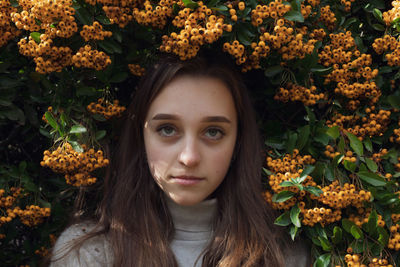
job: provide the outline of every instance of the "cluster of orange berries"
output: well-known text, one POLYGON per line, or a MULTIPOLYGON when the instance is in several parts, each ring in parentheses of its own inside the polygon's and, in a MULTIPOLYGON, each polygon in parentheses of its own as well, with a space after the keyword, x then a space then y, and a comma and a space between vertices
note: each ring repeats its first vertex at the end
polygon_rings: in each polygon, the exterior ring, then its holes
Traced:
POLYGON ((320 223, 323 228, 326 224, 329 224, 340 220, 341 218, 342 213, 340 209, 333 210, 329 208, 325 208, 323 207, 319 208, 317 207, 309 209, 305 209, 305 203, 300 201, 300 205, 299 205, 302 216, 303 214, 302 224, 305 225, 311 226, 311 227, 318 223, 320 223))
POLYGON ((14 213, 18 215, 19 216, 22 223, 30 227, 32 227, 42 223, 43 222, 45 217, 49 217, 51 213, 51 209, 49 208, 42 208, 38 206, 34 205, 29 205, 31 206, 26 206, 26 210, 23 210, 18 207, 14 209, 14 213))
POLYGON ((110 63, 111 65, 111 60, 109 56, 105 53, 103 51, 93 50, 91 46, 89 45, 85 45, 85 46, 80 48, 76 54, 72 56, 71 61, 73 65, 79 68, 82 67, 88 68, 92 68, 96 70, 102 70, 106 68, 110 63))
POLYGON ((322 28, 318 29, 315 29, 309 34, 310 38, 315 39, 319 41, 322 41, 326 36, 327 35, 324 29, 322 28))
POLYGON ((376 113, 373 113, 372 110, 375 110, 375 106, 371 106, 370 108, 366 108, 366 113, 369 114, 368 117, 363 117, 361 120, 363 123, 360 128, 358 125, 352 129, 353 130, 349 129, 349 132, 351 132, 356 135, 360 136, 364 136, 362 130, 361 132, 361 128, 365 130, 365 135, 374 136, 378 136, 384 133, 386 130, 390 122, 390 119, 391 111, 387 110, 380 110, 376 113), (358 131, 355 130, 357 130, 357 126, 358 126, 358 131))
POLYGON ((22 33, 15 26, 11 24, 11 13, 16 12, 18 8, 11 6, 11 5, 9 0, 2 0, 0 3, 0 48, 4 45, 10 40, 22 33))
MULTIPOLYGON (((327 145, 324 154, 328 157, 334 159, 332 158, 336 157, 336 156, 341 154, 340 152, 336 151, 335 150, 331 145, 327 145)), ((357 158, 353 156, 353 152, 351 151, 346 151, 346 152, 344 156, 343 160, 345 160, 352 162, 356 162, 357 158)), ((342 161, 342 162, 343 163, 345 161, 342 161)))
POLYGON ((128 64, 128 67, 131 73, 136 76, 143 76, 145 73, 145 68, 142 67, 138 64, 128 64))
POLYGON ((10 191, 11 194, 7 196, 2 196, 6 193, 4 189, 0 189, 0 211, 3 211, 1 212, 7 216, 0 216, 0 226, 4 224, 9 222, 16 217, 16 215, 11 208, 14 204, 16 200, 21 194, 21 188, 12 187, 11 186, 10 191))
POLYGON ((388 50, 393 51, 390 53, 388 53, 384 56, 387 60, 389 66, 400 66, 400 42, 398 42, 395 38, 395 37, 389 35, 385 35, 383 38, 379 38, 375 39, 373 44, 372 45, 372 46, 376 52, 376 53, 381 54, 388 50))
POLYGON ((112 102, 102 99, 104 98, 99 98, 101 99, 98 99, 97 103, 91 102, 87 107, 88 111, 94 114, 99 114, 103 115, 106 119, 109 119, 113 117, 118 117, 122 115, 122 113, 127 109, 123 106, 120 106, 118 100, 115 100, 112 102))
POLYGON ((104 158, 102 150, 95 151, 93 148, 87 149, 86 145, 81 145, 84 152, 80 153, 75 151, 69 143, 64 143, 53 151, 45 150, 44 153, 43 159, 40 163, 42 167, 49 167, 55 172, 64 173, 67 183, 76 186, 85 186, 90 185, 96 182, 96 178, 91 176, 90 173, 96 169, 104 167, 109 164, 109 159, 104 158))
POLYGON ((154 9, 150 1, 144 1, 144 10, 140 10, 137 8, 133 8, 133 16, 138 23, 144 25, 162 29, 166 24, 168 18, 173 16, 173 5, 178 2, 175 0, 161 0, 154 9))
MULTIPOLYGON (((299 155, 299 151, 295 149, 292 154, 287 154, 281 159, 272 159, 272 157, 267 157, 267 163, 268 169, 275 173, 269 176, 269 183, 274 193, 278 193, 284 190, 288 190, 299 194, 295 197, 283 202, 277 203, 272 201, 272 193, 268 191, 265 192, 264 195, 265 200, 275 209, 288 209, 294 205, 295 205, 298 200, 303 198, 306 194, 306 191, 301 191, 296 187, 281 187, 280 184, 284 181, 288 181, 295 178, 299 177, 303 170, 304 165, 316 163, 314 159, 309 155, 305 155, 303 156, 299 155)), ((311 176, 307 176, 302 184, 306 186, 316 186, 316 184, 313 180, 311 176)))
POLYGON ((326 25, 328 29, 333 30, 334 26, 335 28, 336 19, 335 15, 331 10, 329 5, 327 5, 325 6, 320 8, 320 13, 321 15, 319 19, 321 21, 326 25))
POLYGON ((21 12, 13 12, 11 15, 13 21, 18 29, 23 29, 27 31, 37 32, 44 29, 44 32, 52 38, 57 37, 68 38, 77 32, 78 28, 74 17, 75 11, 72 0, 62 0, 58 1, 20 1, 19 5, 23 8, 21 12))
POLYGON ((341 0, 341 5, 342 3, 345 7, 345 11, 348 12, 352 11, 351 10, 351 6, 354 1, 355 3, 355 0, 341 0))
POLYGON ((373 153, 372 157, 371 159, 376 162, 381 162, 383 156, 387 154, 388 152, 388 151, 385 147, 384 149, 380 149, 382 150, 376 153, 373 153))
MULTIPOLYGON (((229 42, 224 43, 223 47, 223 51, 226 52, 227 52, 236 58, 236 61, 237 65, 243 64, 246 61, 246 57, 242 55, 246 54, 245 53, 245 49, 244 45, 239 43, 240 42, 236 40, 234 40, 231 45, 229 42)), ((268 47, 266 46, 265 46, 263 47, 268 47)))
POLYGON ((330 127, 335 126, 339 126, 341 130, 347 131, 359 137, 360 140, 363 140, 363 137, 367 135, 370 136, 381 135, 387 128, 390 122, 390 116, 391 112, 387 110, 380 110, 376 113, 371 112, 375 110, 375 106, 372 106, 365 109, 368 116, 362 117, 362 118, 358 115, 350 115, 346 116, 341 114, 335 114, 331 120, 327 120, 326 124, 330 127), (361 126, 358 124, 360 119, 362 123, 361 126), (344 123, 348 123, 347 128, 345 127, 344 123))
POLYGON ((138 6, 144 1, 138 0, 85 0, 85 2, 92 5, 100 4, 104 6, 102 8, 106 15, 109 19, 112 24, 118 24, 119 27, 124 28, 133 18, 132 14, 133 8, 138 6))
MULTIPOLYGON (((359 208, 358 210, 358 214, 360 215, 350 214, 350 215, 348 219, 354 223, 359 227, 362 227, 362 225, 368 222, 371 211, 371 208, 366 209, 366 210, 363 208, 359 208)), ((378 218, 377 223, 378 226, 383 227, 385 226, 385 222, 380 214, 378 214, 378 218)))
POLYGON ((340 186, 338 181, 336 180, 329 185, 320 189, 324 192, 319 196, 317 197, 311 194, 311 198, 316 199, 320 202, 333 208, 337 209, 341 209, 351 205, 357 208, 361 208, 363 206, 363 202, 371 200, 371 192, 366 191, 362 190, 357 191, 354 184, 345 183, 343 186, 340 186))
POLYGON ((47 256, 49 253, 49 251, 46 247, 42 246, 40 248, 35 250, 35 254, 40 256, 43 257, 47 256))
MULTIPOLYGON (((392 142, 400 143, 400 128, 396 129, 393 130, 393 135, 391 136, 389 140, 392 142)), ((399 127, 400 125, 400 120, 398 123, 399 127)))
MULTIPOLYGON (((390 227, 390 236, 389 240, 388 245, 387 245, 389 249, 392 249, 397 251, 400 250, 400 225, 396 223, 390 227)), ((392 216, 393 218, 393 215, 392 216)))
POLYGON ((288 83, 286 88, 281 87, 275 95, 273 99, 278 100, 283 102, 294 101, 300 101, 305 105, 307 106, 314 105, 320 100, 324 99, 326 97, 324 93, 318 93, 317 90, 316 86, 312 86, 309 88, 304 87, 296 84, 290 83, 288 83))
POLYGON ((385 12, 383 12, 382 17, 386 25, 389 26, 391 25, 392 21, 399 17, 400 9, 400 1, 396 0, 393 0, 392 3, 393 8, 392 9, 385 12))
POLYGON ((272 33, 266 32, 260 36, 260 40, 270 44, 272 49, 277 49, 280 54, 282 55, 282 59, 285 61, 291 60, 297 57, 300 58, 304 58, 306 54, 311 54, 314 49, 314 45, 319 40, 315 39, 310 39, 306 42, 303 42, 303 39, 307 33, 307 27, 301 28, 295 30, 291 27, 285 26, 285 23, 291 24, 291 22, 288 22, 283 19, 278 19, 272 33))
POLYGON ((275 19, 279 17, 283 17, 285 14, 291 10, 291 6, 289 5, 283 4, 283 0, 275 0, 266 5, 257 5, 256 8, 251 11, 251 20, 253 25, 257 27, 263 23, 263 20, 269 17, 273 19, 275 19))
POLYGON ((63 68, 70 65, 72 54, 72 50, 68 47, 59 47, 53 46, 53 41, 48 34, 40 34, 40 43, 36 43, 30 35, 28 40, 24 38, 18 42, 19 52, 23 55, 29 57, 33 57, 34 61, 36 64, 36 71, 40 73, 60 72, 63 68))
POLYGON ((363 260, 359 254, 355 254, 353 253, 353 249, 351 247, 347 249, 347 253, 344 258, 345 261, 347 265, 347 267, 393 267, 393 265, 389 263, 387 259, 373 258, 372 258, 368 264, 368 265, 361 263, 364 261, 363 260))
POLYGON ((169 53, 173 53, 179 56, 181 60, 189 59, 195 56, 199 50, 201 46, 207 43, 212 43, 218 40, 222 35, 223 31, 228 31, 229 33, 232 29, 232 25, 226 24, 225 25, 223 16, 216 17, 218 16, 213 15, 213 11, 204 5, 202 1, 198 1, 198 8, 194 11, 189 8, 185 8, 179 11, 177 16, 173 19, 172 24, 179 28, 183 28, 179 33, 173 32, 169 35, 162 36, 162 43, 160 47, 160 51, 169 53))
POLYGON ((315 163, 315 159, 308 155, 301 156, 298 149, 294 149, 292 154, 287 154, 281 159, 274 159, 271 157, 267 157, 266 161, 268 169, 275 173, 283 173, 290 172, 295 173, 305 165, 311 165, 315 163))
POLYGON ((110 31, 103 31, 103 27, 102 26, 99 22, 95 21, 94 21, 92 25, 84 25, 82 31, 81 29, 80 34, 82 37, 86 42, 90 40, 104 40, 105 37, 110 37, 112 36, 112 32, 110 31))

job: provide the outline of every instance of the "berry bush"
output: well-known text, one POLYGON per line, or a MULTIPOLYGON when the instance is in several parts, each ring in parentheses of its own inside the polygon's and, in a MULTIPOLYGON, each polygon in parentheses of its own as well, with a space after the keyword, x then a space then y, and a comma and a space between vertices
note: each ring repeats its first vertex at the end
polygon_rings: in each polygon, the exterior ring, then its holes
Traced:
POLYGON ((235 61, 251 92, 258 115, 258 121, 265 140, 264 193, 265 201, 280 213, 274 223, 286 228, 292 239, 302 237, 310 243, 314 266, 397 266, 400 262, 400 152, 400 90, 400 1, 367 0, 248 0, 244 1, 142 0, 1 0, 0 5, 0 258, 1 266, 38 266, 70 219, 71 209, 82 210, 74 216, 85 216, 94 210, 96 201, 101 193, 101 184, 113 147, 118 137, 118 130, 127 104, 147 66, 156 60, 159 52, 175 54, 182 60, 191 59, 203 50, 213 53, 225 53, 235 61))

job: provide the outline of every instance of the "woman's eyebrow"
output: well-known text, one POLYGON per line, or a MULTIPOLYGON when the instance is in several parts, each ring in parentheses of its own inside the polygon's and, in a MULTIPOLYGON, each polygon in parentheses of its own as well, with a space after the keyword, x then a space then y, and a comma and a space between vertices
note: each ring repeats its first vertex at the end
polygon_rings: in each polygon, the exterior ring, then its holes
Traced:
MULTIPOLYGON (((231 123, 231 121, 227 118, 223 116, 207 116, 200 121, 203 122, 218 122, 231 123)), ((158 114, 157 114, 151 119, 154 120, 177 120, 180 118, 177 116, 172 114, 168 114, 160 113, 158 114)))

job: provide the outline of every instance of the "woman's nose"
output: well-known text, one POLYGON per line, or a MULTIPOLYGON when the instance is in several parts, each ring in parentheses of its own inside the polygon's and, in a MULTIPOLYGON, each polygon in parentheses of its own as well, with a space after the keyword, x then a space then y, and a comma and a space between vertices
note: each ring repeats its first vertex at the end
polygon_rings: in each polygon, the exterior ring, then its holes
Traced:
POLYGON ((179 156, 178 161, 182 164, 188 167, 192 167, 196 166, 200 162, 201 158, 200 152, 198 146, 198 142, 193 138, 187 138, 183 143, 179 156))

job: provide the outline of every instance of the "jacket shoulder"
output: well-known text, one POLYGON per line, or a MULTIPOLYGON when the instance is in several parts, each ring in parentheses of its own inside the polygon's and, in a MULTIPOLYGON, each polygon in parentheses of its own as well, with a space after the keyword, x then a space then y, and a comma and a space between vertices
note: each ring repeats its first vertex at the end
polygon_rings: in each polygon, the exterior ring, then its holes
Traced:
POLYGON ((53 247, 51 260, 50 263, 50 267, 59 267, 63 266, 67 267, 71 267, 112 266, 111 248, 105 236, 104 235, 100 235, 87 239, 79 246, 74 246, 75 243, 89 232, 94 229, 95 225, 92 223, 81 223, 72 225, 63 231, 53 247))

